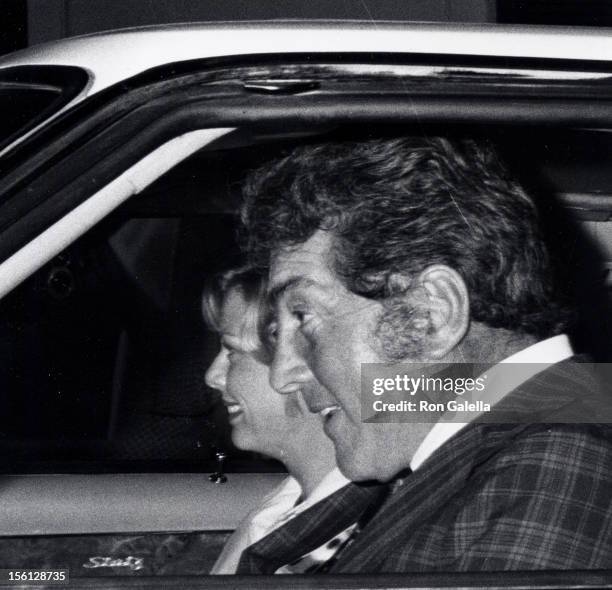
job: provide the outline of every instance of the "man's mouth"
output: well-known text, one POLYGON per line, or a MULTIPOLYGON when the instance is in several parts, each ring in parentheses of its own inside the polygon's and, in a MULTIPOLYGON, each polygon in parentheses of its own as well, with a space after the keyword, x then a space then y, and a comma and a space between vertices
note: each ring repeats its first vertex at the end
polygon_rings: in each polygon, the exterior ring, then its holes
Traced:
POLYGON ((332 405, 324 408, 318 411, 317 414, 325 421, 326 421, 336 412, 340 410, 340 407, 337 405, 332 405))

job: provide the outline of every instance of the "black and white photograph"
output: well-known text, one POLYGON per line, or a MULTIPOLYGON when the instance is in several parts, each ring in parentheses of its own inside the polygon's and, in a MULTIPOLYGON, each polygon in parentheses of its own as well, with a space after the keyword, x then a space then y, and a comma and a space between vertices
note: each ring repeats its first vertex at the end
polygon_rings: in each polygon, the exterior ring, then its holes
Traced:
POLYGON ((612 1, 590 0, 0 0, 0 588, 346 589, 493 588, 537 590, 612 588, 612 1))

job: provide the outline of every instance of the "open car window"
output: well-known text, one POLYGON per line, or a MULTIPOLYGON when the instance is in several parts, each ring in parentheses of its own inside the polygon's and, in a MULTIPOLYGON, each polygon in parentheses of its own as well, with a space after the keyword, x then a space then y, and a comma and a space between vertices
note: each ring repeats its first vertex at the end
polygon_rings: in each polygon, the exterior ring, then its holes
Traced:
MULTIPOLYGON (((342 125, 313 136, 245 136, 236 147, 198 151, 103 219, 88 232, 52 258, 0 302, 5 363, 1 373, 4 410, 3 471, 36 470, 213 470, 215 449, 229 446, 228 430, 218 397, 204 386, 204 372, 217 350, 217 336, 207 331, 201 316, 200 298, 205 279, 239 259, 236 240, 241 179, 245 172, 268 158, 303 142, 398 134, 399 128, 375 124, 359 131, 342 125)), ((491 126, 470 130, 497 142, 519 177, 557 201, 559 211, 543 211, 552 238, 572 254, 565 267, 574 285, 584 271, 592 282, 588 290, 578 289, 585 297, 585 310, 593 305, 595 295, 606 291, 612 260, 610 220, 612 209, 605 199, 612 189, 612 175, 607 163, 612 137, 607 131, 531 129, 510 129, 491 126), (570 223, 563 225, 560 213, 567 215, 570 223)), ((597 334, 586 330, 576 338, 600 359, 610 353, 606 331, 597 334)), ((243 470, 239 452, 227 468, 243 470)), ((274 464, 263 461, 260 468, 274 470, 274 464)), ((415 129, 406 125, 400 133, 412 133, 415 129)), ((454 134, 466 134, 465 129, 454 127, 454 134)), ((428 133, 439 133, 439 127, 429 127, 428 133)))

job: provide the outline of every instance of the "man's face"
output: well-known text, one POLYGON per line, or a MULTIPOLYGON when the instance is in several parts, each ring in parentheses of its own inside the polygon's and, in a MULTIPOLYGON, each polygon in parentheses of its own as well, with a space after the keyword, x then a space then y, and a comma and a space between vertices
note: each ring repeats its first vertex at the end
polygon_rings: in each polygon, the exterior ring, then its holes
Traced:
POLYGON ((330 266, 331 232, 319 231, 299 246, 279 252, 273 259, 270 274, 270 288, 276 302, 277 322, 277 340, 275 356, 271 370, 272 385, 282 394, 301 390, 310 411, 320 414, 326 434, 334 441, 338 465, 346 476, 355 480, 378 479, 387 480, 407 466, 422 437, 415 430, 415 425, 363 423, 361 419, 361 363, 386 362, 374 332, 383 307, 380 303, 349 292, 330 266))

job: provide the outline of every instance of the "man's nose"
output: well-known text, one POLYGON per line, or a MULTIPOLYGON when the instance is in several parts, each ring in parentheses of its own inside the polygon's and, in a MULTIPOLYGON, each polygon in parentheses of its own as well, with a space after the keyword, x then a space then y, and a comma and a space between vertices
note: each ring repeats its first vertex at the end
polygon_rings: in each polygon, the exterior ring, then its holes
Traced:
POLYGON ((225 355, 223 351, 220 351, 215 358, 205 374, 205 381, 208 386, 214 389, 224 392, 225 390, 227 370, 227 363, 225 359, 225 355))
POLYGON ((278 392, 282 394, 289 394, 300 390, 304 384, 310 380, 311 376, 310 370, 305 362, 303 357, 292 343, 288 342, 283 342, 283 338, 279 338, 276 345, 274 355, 270 369, 270 382, 273 388, 278 392))

